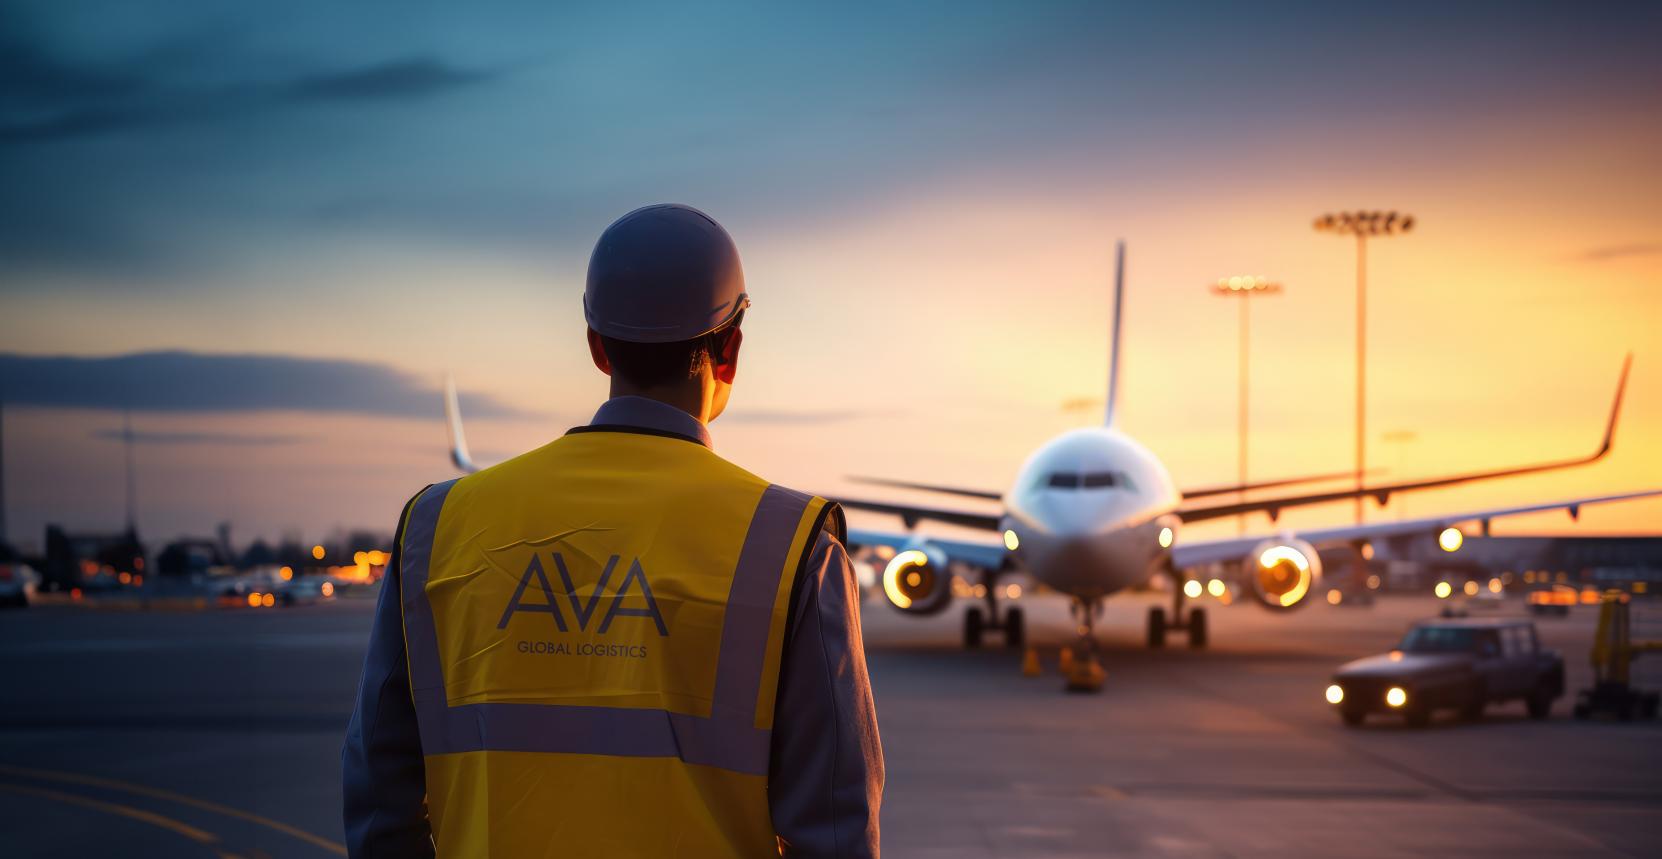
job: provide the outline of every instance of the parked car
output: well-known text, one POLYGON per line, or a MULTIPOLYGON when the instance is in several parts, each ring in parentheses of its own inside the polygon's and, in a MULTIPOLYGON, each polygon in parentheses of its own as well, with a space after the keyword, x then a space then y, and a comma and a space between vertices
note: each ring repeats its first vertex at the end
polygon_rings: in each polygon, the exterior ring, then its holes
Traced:
POLYGON ((1411 727, 1425 726, 1438 709, 1457 709, 1464 718, 1479 719, 1488 704, 1523 699, 1532 718, 1547 718, 1554 701, 1564 694, 1564 668, 1561 654, 1540 648, 1534 624, 1526 619, 1477 618, 1441 618, 1417 623, 1392 652, 1347 663, 1336 672, 1325 696, 1347 725, 1360 725, 1369 713, 1400 714, 1411 727))
POLYGON ((23 608, 28 607, 36 591, 39 581, 39 576, 32 568, 18 560, 8 561, 0 560, 0 607, 12 607, 23 608))
POLYGON ((321 576, 303 576, 283 584, 277 591, 277 602, 281 605, 287 607, 310 604, 333 599, 336 591, 336 586, 332 579, 321 576))

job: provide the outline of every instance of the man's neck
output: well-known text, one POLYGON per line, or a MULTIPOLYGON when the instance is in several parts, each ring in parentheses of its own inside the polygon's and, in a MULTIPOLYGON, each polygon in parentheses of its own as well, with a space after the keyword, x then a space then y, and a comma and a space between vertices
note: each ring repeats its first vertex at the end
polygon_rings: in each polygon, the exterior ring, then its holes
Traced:
POLYGON ((706 412, 707 407, 702 386, 684 385, 644 388, 624 383, 613 376, 610 388, 610 397, 634 396, 650 399, 664 403, 685 412, 701 422, 708 423, 706 412))

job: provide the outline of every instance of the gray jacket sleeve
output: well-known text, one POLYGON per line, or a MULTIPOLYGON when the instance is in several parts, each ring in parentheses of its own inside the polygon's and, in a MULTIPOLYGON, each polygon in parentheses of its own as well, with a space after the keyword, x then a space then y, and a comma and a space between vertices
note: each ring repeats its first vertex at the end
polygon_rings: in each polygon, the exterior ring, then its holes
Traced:
POLYGON ((433 857, 434 849, 427 815, 424 764, 408 677, 396 555, 382 583, 362 675, 342 751, 344 827, 349 856, 359 859, 378 857, 433 857))
POLYGON ((845 548, 833 535, 821 533, 797 588, 783 659, 774 728, 769 793, 771 815, 784 857, 879 857, 879 811, 884 781, 884 762, 861 635, 858 585, 845 548))

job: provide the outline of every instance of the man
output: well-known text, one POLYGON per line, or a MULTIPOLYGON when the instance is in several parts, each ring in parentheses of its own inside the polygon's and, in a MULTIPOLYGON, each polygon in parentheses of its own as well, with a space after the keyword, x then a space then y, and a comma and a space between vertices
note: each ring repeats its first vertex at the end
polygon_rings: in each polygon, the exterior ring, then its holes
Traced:
POLYGON ((721 225, 690 206, 660 205, 632 211, 606 229, 591 257, 584 300, 591 357, 611 379, 611 396, 590 423, 537 450, 476 474, 426 488, 405 507, 375 618, 370 647, 342 755, 347 844, 354 857, 571 856, 578 857, 877 856, 883 761, 860 635, 857 586, 842 542, 843 520, 837 505, 772 485, 715 456, 705 424, 723 412, 737 371, 747 296, 737 249, 721 225))

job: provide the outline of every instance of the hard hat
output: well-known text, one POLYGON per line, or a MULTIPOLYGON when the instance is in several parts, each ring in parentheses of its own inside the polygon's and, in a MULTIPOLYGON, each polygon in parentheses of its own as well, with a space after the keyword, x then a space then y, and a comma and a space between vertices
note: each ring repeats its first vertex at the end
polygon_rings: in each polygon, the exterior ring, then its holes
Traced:
POLYGON ((585 317, 590 328, 607 337, 632 342, 671 342, 691 340, 729 324, 749 303, 736 244, 719 223, 701 211, 681 204, 658 204, 637 209, 616 220, 602 233, 591 255, 584 296, 585 317))

